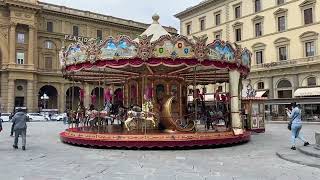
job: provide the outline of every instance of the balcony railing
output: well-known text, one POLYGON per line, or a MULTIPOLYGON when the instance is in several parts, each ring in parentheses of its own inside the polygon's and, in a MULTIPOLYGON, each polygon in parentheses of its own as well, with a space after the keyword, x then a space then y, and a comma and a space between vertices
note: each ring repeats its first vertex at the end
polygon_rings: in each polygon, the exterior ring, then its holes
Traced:
POLYGON ((313 57, 308 57, 296 59, 286 60, 273 62, 269 63, 265 63, 256 65, 252 65, 251 70, 252 68, 252 71, 258 70, 257 71, 261 70, 272 69, 287 68, 285 67, 299 66, 313 64, 320 63, 320 56, 311 56, 313 57))

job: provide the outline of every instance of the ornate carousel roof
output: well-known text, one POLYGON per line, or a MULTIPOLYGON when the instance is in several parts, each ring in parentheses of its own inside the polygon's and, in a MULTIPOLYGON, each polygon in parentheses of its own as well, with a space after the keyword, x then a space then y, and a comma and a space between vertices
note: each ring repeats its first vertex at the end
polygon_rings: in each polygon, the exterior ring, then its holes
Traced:
POLYGON ((246 76, 250 70, 251 58, 251 52, 245 48, 243 49, 235 44, 235 48, 232 44, 220 40, 216 40, 208 44, 206 37, 194 37, 191 40, 182 35, 172 36, 158 23, 159 16, 155 15, 153 18, 153 23, 142 35, 138 37, 138 41, 130 39, 128 36, 120 36, 116 38, 110 37, 103 41, 90 40, 85 44, 81 42, 74 43, 65 48, 60 51, 60 60, 64 76, 69 79, 92 82, 103 81, 107 83, 120 83, 132 78, 144 76, 165 77, 175 77, 183 79, 187 81, 193 81, 195 77, 198 83, 206 84, 216 82, 224 82, 228 81, 228 70, 236 70, 240 72, 242 76, 246 76))

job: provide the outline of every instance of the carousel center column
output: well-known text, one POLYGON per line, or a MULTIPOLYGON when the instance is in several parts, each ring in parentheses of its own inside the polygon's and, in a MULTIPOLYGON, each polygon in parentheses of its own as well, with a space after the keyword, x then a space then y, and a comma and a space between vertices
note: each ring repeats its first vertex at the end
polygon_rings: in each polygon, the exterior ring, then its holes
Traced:
POLYGON ((229 78, 230 84, 229 82, 230 89, 230 93, 231 99, 230 103, 231 109, 231 115, 232 127, 234 131, 235 134, 242 134, 243 132, 242 128, 242 124, 240 116, 239 107, 239 88, 240 72, 239 72, 235 70, 230 70, 229 73, 229 78))
POLYGON ((85 83, 84 88, 84 94, 85 92, 84 99, 84 106, 88 108, 89 108, 90 104, 90 87, 88 83, 85 83))

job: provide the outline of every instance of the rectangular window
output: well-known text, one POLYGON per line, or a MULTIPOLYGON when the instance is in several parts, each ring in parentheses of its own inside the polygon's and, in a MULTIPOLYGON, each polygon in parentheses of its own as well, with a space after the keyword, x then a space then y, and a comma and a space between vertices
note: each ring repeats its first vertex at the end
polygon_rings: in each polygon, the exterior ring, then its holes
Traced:
POLYGON ((17 56, 16 59, 17 57, 17 62, 15 63, 20 64, 24 64, 24 55, 25 57, 24 52, 17 52, 17 56))
POLYGON ((215 39, 220 39, 221 37, 221 35, 220 34, 216 34, 215 37, 215 39))
POLYGON ((25 43, 25 34, 23 33, 18 33, 17 38, 17 42, 20 43, 25 43))
POLYGON ((315 47, 314 42, 306 42, 305 45, 305 50, 307 58, 308 57, 316 55, 315 54, 315 47))
POLYGON ((258 85, 258 89, 264 89, 264 82, 259 82, 258 85))
POLYGON ((191 25, 189 23, 187 26, 186 24, 187 34, 188 35, 192 34, 191 33, 191 25))
POLYGON ((47 22, 47 31, 49 32, 53 32, 53 22, 47 22))
POLYGON ((45 69, 50 70, 52 69, 52 57, 45 57, 45 69))
POLYGON ((287 48, 285 47, 279 47, 278 51, 279 49, 279 59, 280 61, 287 60, 287 48))
POLYGON ((241 36, 241 28, 237 28, 239 29, 235 29, 236 42, 237 41, 241 41, 242 37, 241 36))
POLYGON ((280 32, 285 30, 286 29, 285 24, 285 16, 280 16, 282 17, 278 17, 278 31, 280 32))
POLYGON ((257 37, 262 36, 262 23, 260 22, 258 23, 256 23, 255 26, 255 36, 257 37))
POLYGON ((238 18, 240 18, 241 14, 240 10, 242 10, 240 8, 242 7, 238 6, 236 7, 235 7, 234 11, 235 9, 235 16, 236 20, 238 18))
POLYGON ((221 21, 221 15, 220 14, 216 14, 215 17, 215 24, 216 26, 220 25, 221 21))
POLYGON ((102 30, 97 30, 97 39, 102 40, 102 30))
POLYGON ((255 12, 257 12, 261 11, 261 1, 259 0, 255 0, 255 12))
POLYGON ((254 54, 256 54, 256 64, 262 64, 263 62, 263 51, 258 51, 254 54))
POLYGON ((77 26, 73 26, 73 35, 75 36, 79 36, 79 27, 77 26))
POLYGON ((279 5, 284 4, 284 0, 277 0, 277 4, 279 5))
POLYGON ((201 31, 205 30, 205 19, 201 19, 200 22, 200 29, 201 31))
POLYGON ((304 12, 304 22, 305 24, 309 24, 313 23, 313 13, 312 8, 308 8, 310 9, 305 9, 304 12))

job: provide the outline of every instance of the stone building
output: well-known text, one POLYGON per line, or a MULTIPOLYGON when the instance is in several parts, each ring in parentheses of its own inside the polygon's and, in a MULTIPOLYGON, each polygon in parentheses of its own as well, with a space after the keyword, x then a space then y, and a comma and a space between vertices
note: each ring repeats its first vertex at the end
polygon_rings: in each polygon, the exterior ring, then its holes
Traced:
MULTIPOLYGON (((268 97, 266 110, 280 116, 284 113, 284 109, 291 101, 296 101, 302 105, 305 113, 305 118, 309 120, 319 120, 320 110, 320 58, 319 54, 320 50, 319 40, 320 20, 320 2, 317 0, 205 0, 195 6, 189 8, 175 15, 180 21, 181 34, 191 36, 207 36, 209 41, 216 39, 220 39, 231 42, 235 42, 243 47, 249 48, 253 54, 252 59, 252 67, 250 75, 248 79, 257 91, 256 96, 263 96, 268 97)), ((247 81, 244 86, 249 82, 247 81)))
MULTIPOLYGON (((0 82, 1 86, 0 91, 0 104, 2 112, 12 112, 15 107, 26 107, 29 112, 35 112, 41 109, 56 109, 61 112, 65 111, 66 107, 72 103, 70 95, 79 96, 79 89, 81 85, 66 81, 62 76, 58 59, 59 51, 62 47, 79 40, 84 42, 91 38, 106 39, 108 36, 127 35, 134 39, 150 25, 142 23, 114 17, 52 4, 45 3, 34 0, 0 0, 0 82), (48 99, 44 98, 44 94, 48 95, 48 99)), ((92 93, 97 93, 98 85, 92 85, 84 84, 83 87, 86 91, 86 98, 92 93)), ((168 32, 176 34, 176 28, 167 27, 168 32)))

